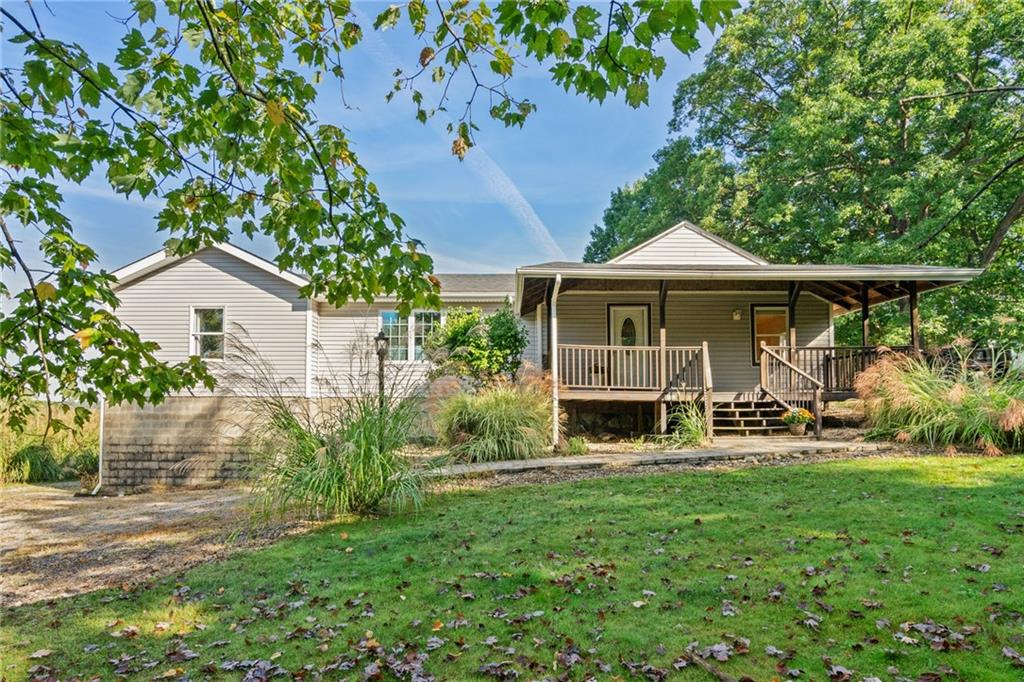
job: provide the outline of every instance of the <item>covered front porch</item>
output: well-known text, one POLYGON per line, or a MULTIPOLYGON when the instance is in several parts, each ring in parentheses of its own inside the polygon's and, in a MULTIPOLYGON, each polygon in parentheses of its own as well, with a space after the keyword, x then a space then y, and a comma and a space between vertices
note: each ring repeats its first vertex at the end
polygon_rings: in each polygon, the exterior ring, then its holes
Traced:
POLYGON ((968 279, 978 271, 920 266, 835 266, 725 265, 711 267, 552 263, 520 269, 517 273, 520 314, 534 317, 544 365, 551 373, 555 406, 605 402, 632 402, 651 405, 659 432, 668 428, 668 411, 674 402, 702 401, 710 435, 726 427, 747 434, 760 420, 764 432, 785 427, 769 422, 785 409, 803 407, 815 415, 819 435, 824 403, 854 397, 854 378, 886 352, 918 352, 921 346, 918 298, 925 291, 968 279), (905 297, 909 314, 908 345, 888 349, 870 343, 869 324, 872 305, 905 297), (832 317, 842 314, 857 314, 861 320, 862 342, 855 346, 835 345, 832 317))

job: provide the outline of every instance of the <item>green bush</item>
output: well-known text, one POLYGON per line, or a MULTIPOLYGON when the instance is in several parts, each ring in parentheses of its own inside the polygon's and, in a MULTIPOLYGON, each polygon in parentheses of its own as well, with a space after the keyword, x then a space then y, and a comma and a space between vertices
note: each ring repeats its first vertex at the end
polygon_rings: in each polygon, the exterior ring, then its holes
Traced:
POLYGON ((682 448, 703 445, 708 439, 706 419, 701 405, 696 401, 688 401, 682 403, 672 411, 669 421, 669 433, 664 437, 667 447, 674 448, 682 448))
POLYGON ((917 442, 935 446, 965 446, 979 449, 988 454, 1024 450, 1024 374, 1016 370, 1001 375, 973 368, 967 361, 930 363, 915 357, 894 356, 882 360, 858 375, 856 388, 865 405, 873 437, 895 438, 898 442, 917 442))
POLYGON ((55 457, 50 447, 40 444, 30 444, 9 452, 5 450, 0 456, 0 483, 28 483, 49 482, 62 480, 66 477, 64 469, 55 457))
POLYGON ((448 311, 444 322, 431 333, 425 344, 425 356, 434 366, 433 372, 435 376, 449 375, 469 378, 480 383, 488 383, 500 378, 511 379, 522 365, 522 354, 528 343, 527 331, 507 301, 504 306, 490 315, 484 315, 479 308, 455 308, 448 311))
MULTIPOLYGON (((6 426, 0 430, 0 483, 34 483, 59 481, 85 475, 95 475, 98 470, 98 421, 95 416, 79 428, 46 429, 46 416, 40 405, 25 424, 24 430, 17 432, 6 426)), ((65 407, 57 405, 55 409, 63 411, 65 407)))
POLYGON ((449 447, 451 455, 460 461, 479 462, 535 458, 547 450, 550 441, 552 418, 552 404, 549 395, 536 386, 501 382, 483 388, 476 392, 460 391, 447 398, 438 410, 438 432, 443 444, 449 447))
POLYGON ((567 441, 564 450, 565 454, 573 456, 584 455, 589 452, 589 445, 583 437, 579 436, 572 436, 567 441))

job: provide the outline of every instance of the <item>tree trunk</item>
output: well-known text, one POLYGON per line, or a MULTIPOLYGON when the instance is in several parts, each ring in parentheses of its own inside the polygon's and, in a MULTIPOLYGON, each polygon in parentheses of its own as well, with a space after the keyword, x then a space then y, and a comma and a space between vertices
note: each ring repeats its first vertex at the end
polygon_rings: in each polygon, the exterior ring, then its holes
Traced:
POLYGON ((1014 222, 1024 215, 1024 193, 1021 193, 999 223, 993 236, 982 257, 982 265, 986 266, 992 261, 1014 222))

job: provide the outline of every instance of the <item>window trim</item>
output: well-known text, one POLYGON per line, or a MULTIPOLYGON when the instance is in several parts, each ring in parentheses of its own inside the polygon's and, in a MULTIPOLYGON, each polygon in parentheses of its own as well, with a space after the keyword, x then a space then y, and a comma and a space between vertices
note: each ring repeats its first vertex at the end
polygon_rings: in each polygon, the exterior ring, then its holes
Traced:
POLYGON ((224 362, 226 357, 227 345, 226 333, 228 316, 228 308, 224 305, 209 304, 211 305, 189 305, 189 334, 188 338, 189 348, 189 357, 197 357, 206 362, 224 362), (201 310, 220 310, 222 315, 222 332, 198 332, 197 312, 201 310), (198 335, 219 335, 223 338, 222 351, 222 357, 209 357, 203 358, 200 354, 198 335))
MULTIPOLYGON (((387 362, 393 363, 416 364, 425 364, 430 362, 423 358, 419 359, 415 359, 415 315, 422 313, 435 313, 439 315, 439 319, 438 324, 443 324, 445 320, 446 315, 444 310, 424 309, 418 308, 410 311, 407 317, 408 322, 406 331, 407 337, 407 351, 405 359, 393 359, 389 358, 387 362)), ((383 316, 388 313, 393 313, 402 317, 395 308, 383 308, 377 311, 377 333, 383 331, 383 316)))
POLYGON ((787 304, 783 303, 754 303, 749 306, 750 310, 749 319, 750 339, 751 361, 751 366, 760 366, 760 354, 759 349, 756 345, 756 315, 757 311, 763 309, 779 311, 780 310, 784 313, 786 322, 785 326, 788 331, 790 325, 789 308, 787 304))

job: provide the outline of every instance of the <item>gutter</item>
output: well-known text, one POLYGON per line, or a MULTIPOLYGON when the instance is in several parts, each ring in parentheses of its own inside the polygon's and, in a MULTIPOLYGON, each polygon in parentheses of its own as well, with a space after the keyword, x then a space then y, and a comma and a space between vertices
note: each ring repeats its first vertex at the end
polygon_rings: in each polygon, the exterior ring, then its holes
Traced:
POLYGON ((570 277, 613 279, 736 280, 776 280, 780 281, 834 279, 873 279, 892 280, 915 279, 934 281, 968 281, 983 273, 982 269, 921 270, 917 269, 895 270, 852 270, 804 269, 787 271, 783 270, 740 270, 728 271, 693 268, 686 271, 649 269, 641 270, 562 269, 556 270, 529 268, 521 268, 516 273, 522 277, 552 277, 558 274, 570 277))
POLYGON ((98 456, 98 477, 96 486, 87 494, 90 496, 96 496, 103 485, 103 465, 104 443, 105 402, 105 397, 101 392, 99 400, 99 433, 98 456))

